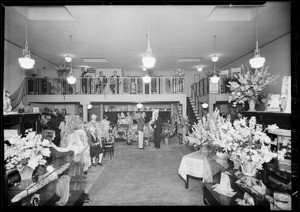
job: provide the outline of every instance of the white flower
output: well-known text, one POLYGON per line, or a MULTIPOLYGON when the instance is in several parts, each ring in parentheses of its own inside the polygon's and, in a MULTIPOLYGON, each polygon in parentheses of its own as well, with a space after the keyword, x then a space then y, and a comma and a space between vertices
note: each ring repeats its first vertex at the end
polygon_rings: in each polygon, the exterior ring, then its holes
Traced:
POLYGON ((46 139, 45 138, 42 142, 42 146, 50 146, 50 141, 46 139))
POLYGON ((50 157, 50 154, 51 152, 49 148, 43 148, 41 151, 43 156, 50 157))
POLYGON ((51 173, 52 171, 53 173, 54 169, 52 165, 51 166, 47 166, 46 168, 47 172, 51 173))

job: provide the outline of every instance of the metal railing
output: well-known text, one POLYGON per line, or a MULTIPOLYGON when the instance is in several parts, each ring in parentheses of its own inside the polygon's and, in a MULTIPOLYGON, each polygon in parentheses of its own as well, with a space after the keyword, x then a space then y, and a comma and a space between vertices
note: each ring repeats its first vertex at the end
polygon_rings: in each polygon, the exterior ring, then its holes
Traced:
POLYGON ((180 77, 152 77, 150 83, 144 83, 142 77, 119 77, 112 79, 108 77, 106 81, 100 78, 95 78, 87 77, 77 78, 76 82, 72 85, 68 84, 66 78, 48 78, 26 78, 26 95, 61 95, 65 94, 69 95, 86 94, 103 94, 107 95, 122 94, 186 94, 186 78, 180 77))

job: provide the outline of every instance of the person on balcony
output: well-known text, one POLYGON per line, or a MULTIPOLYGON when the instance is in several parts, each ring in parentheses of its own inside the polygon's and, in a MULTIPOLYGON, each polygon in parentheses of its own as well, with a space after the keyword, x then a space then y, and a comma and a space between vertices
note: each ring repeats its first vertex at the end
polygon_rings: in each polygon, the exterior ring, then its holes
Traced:
POLYGON ((112 76, 110 78, 110 86, 109 84, 112 94, 119 94, 119 84, 120 82, 118 74, 117 76, 117 71, 114 71, 112 76))
POLYGON ((102 92, 106 90, 105 89, 107 82, 107 78, 108 77, 104 76, 102 71, 99 71, 99 73, 97 77, 96 86, 96 93, 100 94, 104 93, 102 92))

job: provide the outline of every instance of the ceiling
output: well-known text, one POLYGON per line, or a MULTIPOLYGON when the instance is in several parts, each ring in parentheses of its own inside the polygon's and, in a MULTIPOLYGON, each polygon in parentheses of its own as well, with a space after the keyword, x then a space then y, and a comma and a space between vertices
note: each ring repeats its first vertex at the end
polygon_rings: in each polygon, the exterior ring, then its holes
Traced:
MULTIPOLYGON (((64 57, 69 53, 73 58, 73 68, 79 68, 83 66, 99 68, 120 68, 124 71, 142 71, 142 56, 146 53, 148 26, 149 26, 150 43, 156 62, 154 71, 173 71, 179 68, 189 71, 195 71, 196 67, 200 65, 208 68, 212 67, 211 56, 215 53, 220 57, 217 66, 221 67, 250 52, 254 52, 256 36, 256 19, 258 24, 259 45, 262 46, 290 32, 290 2, 267 2, 257 7, 250 6, 202 5, 165 5, 143 6, 139 5, 107 6, 82 5, 62 6, 27 6, 25 15, 25 6, 5 6, 5 40, 24 49, 26 22, 27 18, 29 48, 33 57, 37 55, 53 64, 53 67, 46 67, 48 70, 64 63, 64 57), (106 59, 108 62, 84 62, 84 58, 97 58, 106 59), (178 62, 179 59, 197 59, 199 62, 178 62), (214 35, 216 35, 216 40, 214 49, 214 35)), ((20 48, 20 57, 23 52, 20 48)))

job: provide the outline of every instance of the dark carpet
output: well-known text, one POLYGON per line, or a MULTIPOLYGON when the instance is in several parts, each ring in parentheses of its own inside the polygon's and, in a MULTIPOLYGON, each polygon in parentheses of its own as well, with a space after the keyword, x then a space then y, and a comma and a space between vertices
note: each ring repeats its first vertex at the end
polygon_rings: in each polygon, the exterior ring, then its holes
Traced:
POLYGON ((189 188, 185 189, 185 182, 178 173, 178 171, 182 156, 191 153, 192 149, 184 145, 179 145, 178 138, 174 137, 169 140, 169 144, 167 147, 161 140, 161 148, 158 150, 153 147, 153 143, 150 142, 150 146, 146 146, 143 150, 138 149, 137 143, 128 146, 125 142, 116 143, 115 150, 115 157, 110 160, 108 154, 104 160, 104 165, 101 172, 87 191, 92 202, 84 205, 87 206, 178 206, 203 205, 202 192, 201 184, 198 180, 191 178, 189 184, 189 188))

